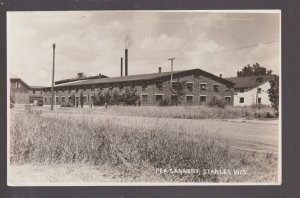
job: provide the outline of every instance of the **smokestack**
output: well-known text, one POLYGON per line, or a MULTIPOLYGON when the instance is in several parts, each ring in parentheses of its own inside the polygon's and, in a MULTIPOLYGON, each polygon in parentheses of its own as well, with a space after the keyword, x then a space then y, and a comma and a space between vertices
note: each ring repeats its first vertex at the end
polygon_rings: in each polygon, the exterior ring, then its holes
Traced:
POLYGON ((125 76, 128 76, 128 49, 125 49, 125 76))
POLYGON ((158 72, 161 73, 161 67, 158 67, 158 72))
POLYGON ((220 74, 220 78, 222 78, 222 74, 220 74))
POLYGON ((123 75, 123 58, 121 56, 121 78, 123 75))

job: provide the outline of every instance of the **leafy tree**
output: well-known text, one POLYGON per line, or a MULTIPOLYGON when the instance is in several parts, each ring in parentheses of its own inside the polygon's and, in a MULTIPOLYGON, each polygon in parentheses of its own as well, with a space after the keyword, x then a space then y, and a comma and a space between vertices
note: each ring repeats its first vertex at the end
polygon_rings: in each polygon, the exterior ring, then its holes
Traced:
POLYGON ((186 81, 180 81, 178 80, 172 83, 172 89, 171 89, 172 91, 171 104, 176 104, 176 106, 184 101, 184 99, 185 91, 184 93, 185 85, 186 81))
POLYGON ((275 75, 274 78, 269 81, 270 83, 270 88, 268 90, 269 98, 270 102, 271 100, 272 106, 277 113, 279 109, 279 76, 275 75))
POLYGON ((242 69, 242 71, 238 71, 237 73, 237 77, 255 76, 262 75, 272 74, 272 70, 268 70, 264 67, 260 66, 260 64, 258 63, 256 63, 251 66, 249 65, 251 64, 249 64, 242 69))
POLYGON ((83 108, 84 101, 83 92, 81 90, 80 95, 80 99, 79 97, 81 108, 83 108))

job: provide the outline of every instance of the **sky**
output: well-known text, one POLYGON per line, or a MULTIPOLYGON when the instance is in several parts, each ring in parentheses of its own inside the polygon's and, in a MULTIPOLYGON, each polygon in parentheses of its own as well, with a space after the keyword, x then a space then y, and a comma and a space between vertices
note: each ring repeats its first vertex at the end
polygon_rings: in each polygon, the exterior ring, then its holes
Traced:
POLYGON ((52 45, 56 43, 55 54, 55 81, 75 77, 78 72, 83 72, 88 76, 102 74, 111 77, 120 76, 120 58, 124 56, 124 49, 128 47, 128 75, 158 72, 158 67, 162 67, 162 72, 171 70, 169 58, 175 57, 174 64, 174 70, 182 70, 199 68, 216 75, 221 74, 225 77, 232 77, 247 64, 258 63, 278 75, 280 71, 280 13, 212 12, 172 12, 114 11, 57 11, 45 12, 36 11, 32 12, 7 12, 7 58, 9 75, 16 75, 32 86, 50 86, 52 78, 53 50, 52 45))

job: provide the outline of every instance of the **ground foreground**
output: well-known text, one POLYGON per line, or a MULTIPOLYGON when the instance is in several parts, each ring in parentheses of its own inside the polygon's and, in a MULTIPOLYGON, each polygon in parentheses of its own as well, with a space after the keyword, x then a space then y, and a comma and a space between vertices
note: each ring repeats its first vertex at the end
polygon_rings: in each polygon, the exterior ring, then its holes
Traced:
POLYGON ((276 183, 278 179, 278 120, 263 121, 259 120, 230 119, 214 120, 184 119, 155 117, 126 116, 122 113, 117 115, 108 111, 66 110, 59 109, 52 112, 46 109, 31 110, 17 109, 11 111, 10 156, 10 166, 8 180, 11 184, 54 184, 58 182, 77 184, 82 182, 86 184, 97 183, 126 182, 222 182, 251 182, 276 183))

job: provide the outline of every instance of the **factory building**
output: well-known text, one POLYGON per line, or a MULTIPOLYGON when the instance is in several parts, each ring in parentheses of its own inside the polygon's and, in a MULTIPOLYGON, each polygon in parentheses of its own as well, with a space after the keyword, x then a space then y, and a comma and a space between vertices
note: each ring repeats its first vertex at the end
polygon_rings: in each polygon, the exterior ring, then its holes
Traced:
MULTIPOLYGON (((72 95, 74 95, 77 104, 80 99, 80 95, 82 92, 84 103, 84 105, 92 105, 94 95, 101 93, 108 93, 112 94, 117 91, 120 94, 124 93, 126 89, 137 94, 139 97, 141 105, 158 105, 163 100, 169 100, 177 96, 176 92, 171 92, 171 72, 162 72, 160 67, 158 73, 124 76, 107 78, 87 79, 79 79, 63 83, 57 83, 54 87, 54 93, 55 97, 54 104, 59 105, 66 104, 71 101, 72 95)), ((193 69, 189 70, 177 71, 172 72, 173 81, 172 84, 173 90, 177 90, 175 86, 176 82, 180 82, 184 83, 183 96, 184 97, 183 104, 186 105, 203 105, 210 101, 214 95, 218 95, 229 104, 233 105, 233 99, 234 83, 200 69, 193 69)), ((44 105, 50 105, 52 100, 51 87, 42 89, 44 90, 43 97, 44 105)), ((128 74, 126 67, 125 68, 125 75, 128 74)))

